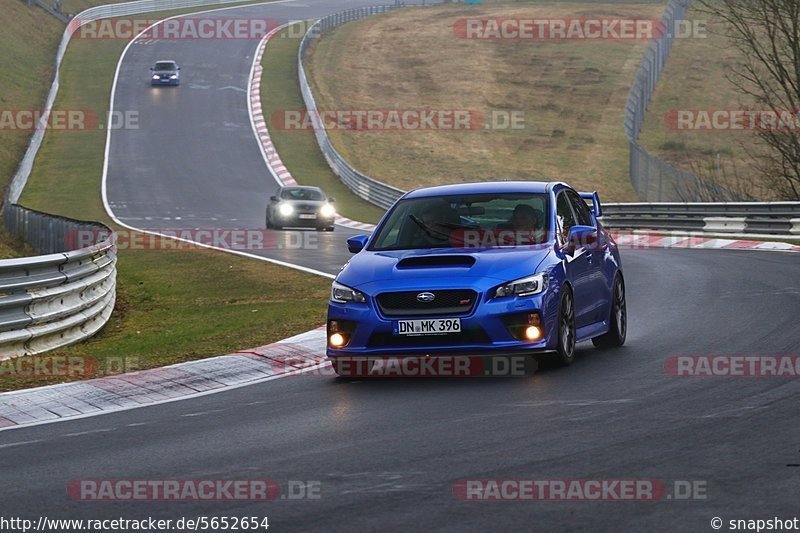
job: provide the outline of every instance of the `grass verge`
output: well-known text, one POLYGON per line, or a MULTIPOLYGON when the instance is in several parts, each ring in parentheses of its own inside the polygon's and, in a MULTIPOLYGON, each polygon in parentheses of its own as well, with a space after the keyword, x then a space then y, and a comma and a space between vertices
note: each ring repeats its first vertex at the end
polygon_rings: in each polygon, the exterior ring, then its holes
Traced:
POLYGON ((624 106, 633 77, 645 49, 646 41, 577 40, 573 41, 487 40, 457 38, 453 25, 462 18, 659 18, 664 4, 534 3, 497 5, 452 5, 400 10, 342 26, 313 45, 309 62, 311 83, 321 109, 395 109, 474 110, 489 119, 509 111, 523 114, 524 128, 480 128, 469 131, 357 131, 337 129, 329 132, 337 148, 359 171, 404 189, 429 185, 500 178, 549 180, 562 179, 581 189, 599 190, 607 201, 625 201, 637 199, 628 179, 628 147, 622 126, 624 106))
MULTIPOLYGON (((119 251, 117 308, 105 328, 91 340, 48 354, 81 357, 94 361, 99 375, 119 367, 118 361, 124 361, 127 368, 146 368, 222 354, 267 343, 316 327, 324 322, 329 280, 289 269, 224 253, 183 248, 172 251, 119 251)), ((110 222, 103 208, 99 191, 105 143, 105 132, 101 130, 74 132, 50 130, 46 136, 21 203, 33 208, 72 217, 110 222)), ((71 43, 62 67, 61 89, 56 104, 56 109, 89 109, 103 118, 107 113, 111 85, 119 56, 126 43, 114 41, 76 40, 71 43)), ((0 370, 0 391, 81 378, 82 376, 26 376, 0 370)))
POLYGON ((301 39, 296 28, 303 28, 303 23, 284 30, 269 40, 262 61, 263 69, 261 91, 262 111, 267 122, 271 138, 282 160, 297 181, 304 185, 318 186, 336 198, 336 207, 339 214, 357 221, 376 223, 385 211, 353 194, 330 169, 318 146, 313 131, 280 129, 279 125, 284 121, 271 119, 287 111, 297 111, 305 109, 300 90, 297 69, 297 53, 301 39))

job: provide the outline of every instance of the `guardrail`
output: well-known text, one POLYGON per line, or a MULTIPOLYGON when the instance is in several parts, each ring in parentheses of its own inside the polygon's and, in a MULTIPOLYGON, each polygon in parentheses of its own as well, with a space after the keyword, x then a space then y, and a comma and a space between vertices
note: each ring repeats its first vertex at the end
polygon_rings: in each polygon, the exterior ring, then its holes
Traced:
POLYGON ((113 230, 101 224, 75 220, 39 212, 15 204, 5 206, 3 214, 5 225, 13 235, 26 241, 37 252, 45 255, 15 259, 0 260, 0 360, 25 355, 33 355, 82 340, 94 334, 107 322, 115 305, 116 265, 113 230))
POLYGON ((678 200, 691 198, 680 198, 680 193, 686 194, 695 188, 699 178, 692 173, 681 170, 670 164, 660 160, 637 143, 645 118, 647 106, 650 101, 674 43, 677 25, 687 14, 693 0, 669 0, 662 18, 662 34, 651 41, 637 71, 634 84, 629 93, 625 108, 624 127, 629 143, 629 174, 633 188, 642 200, 648 201, 678 200))
POLYGON ((800 202, 744 202, 740 203, 650 203, 604 204, 602 221, 605 226, 611 228, 645 229, 698 232, 720 234, 732 234, 771 235, 785 237, 800 238, 800 202))
POLYGON ((23 355, 32 355, 80 341, 93 335, 107 322, 114 308, 116 296, 116 255, 113 243, 114 233, 110 228, 98 223, 80 221, 31 210, 16 204, 29 178, 33 164, 46 132, 46 124, 59 90, 60 67, 73 33, 84 24, 101 19, 173 9, 232 3, 242 0, 141 0, 132 2, 93 7, 83 11, 70 20, 64 32, 55 58, 55 75, 46 100, 40 126, 35 129, 22 160, 6 192, 3 208, 3 221, 8 231, 31 246, 40 256, 0 260, 0 360, 23 355))
POLYGON ((352 192, 365 200, 385 209, 392 205, 405 191, 374 179, 353 168, 338 152, 332 144, 324 128, 319 122, 316 103, 308 83, 303 60, 306 51, 312 39, 318 37, 343 24, 373 15, 383 13, 404 7, 420 7, 428 5, 424 4, 399 4, 351 9, 324 17, 311 26, 301 41, 298 53, 298 74, 302 96, 313 126, 316 139, 322 153, 333 171, 352 192))
POLYGON ((244 0, 140 0, 131 2, 98 6, 84 10, 71 19, 64 32, 56 55, 54 79, 47 97, 40 121, 41 126, 35 129, 22 160, 6 191, 6 203, 14 203, 18 202, 32 169, 35 157, 41 145, 46 131, 45 127, 57 95, 59 88, 60 67, 68 45, 74 32, 83 25, 100 19, 138 14, 159 11, 211 5, 220 5, 239 2, 244 0))

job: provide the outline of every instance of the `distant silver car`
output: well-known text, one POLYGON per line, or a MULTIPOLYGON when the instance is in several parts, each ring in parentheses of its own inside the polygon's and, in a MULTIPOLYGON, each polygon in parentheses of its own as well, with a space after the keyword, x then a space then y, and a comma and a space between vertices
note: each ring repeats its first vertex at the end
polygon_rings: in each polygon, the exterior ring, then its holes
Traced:
POLYGON ((334 223, 336 212, 333 205, 334 199, 329 198, 319 187, 299 186, 281 187, 276 195, 271 197, 266 209, 266 228, 280 229, 287 227, 312 227, 318 230, 334 231, 334 223))
POLYGON ((156 62, 155 66, 150 68, 151 74, 151 85, 169 85, 176 86, 180 84, 180 68, 176 62, 172 60, 160 60, 156 62))

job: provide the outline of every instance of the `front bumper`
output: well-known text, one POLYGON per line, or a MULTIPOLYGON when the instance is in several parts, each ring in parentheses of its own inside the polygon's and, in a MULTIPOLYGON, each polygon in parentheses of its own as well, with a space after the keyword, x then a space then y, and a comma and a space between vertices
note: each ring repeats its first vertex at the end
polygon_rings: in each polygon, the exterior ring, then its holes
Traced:
POLYGON ((548 352, 555 345, 556 327, 556 317, 552 310, 551 297, 547 293, 526 298, 486 299, 482 293, 478 302, 468 315, 388 317, 384 316, 377 307, 374 298, 368 298, 367 303, 353 303, 341 304, 330 301, 328 311, 328 326, 333 320, 352 328, 347 345, 341 348, 326 347, 328 358, 375 356, 381 357, 472 356, 487 356, 530 355, 548 352), (455 334, 422 336, 404 336, 394 334, 395 324, 399 319, 434 319, 459 318, 461 322, 461 332, 455 334), (543 335, 538 341, 516 340, 507 326, 509 317, 523 315, 527 313, 539 313, 543 335))
POLYGON ((168 78, 166 79, 163 78, 159 80, 151 79, 151 85, 156 86, 177 86, 181 83, 179 79, 170 79, 168 78))
POLYGON ((322 217, 319 215, 314 219, 302 219, 296 214, 288 216, 282 216, 279 214, 274 214, 273 219, 274 223, 281 226, 292 227, 303 227, 324 228, 334 226, 335 217, 322 217))

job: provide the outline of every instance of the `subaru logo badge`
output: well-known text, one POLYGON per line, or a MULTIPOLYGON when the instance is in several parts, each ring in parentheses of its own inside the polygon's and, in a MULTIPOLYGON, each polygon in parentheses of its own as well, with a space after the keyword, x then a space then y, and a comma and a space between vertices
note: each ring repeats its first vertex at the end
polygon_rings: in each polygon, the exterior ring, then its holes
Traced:
POLYGON ((422 292, 417 295, 417 300, 424 303, 428 303, 434 301, 435 297, 434 293, 428 292, 422 292))

